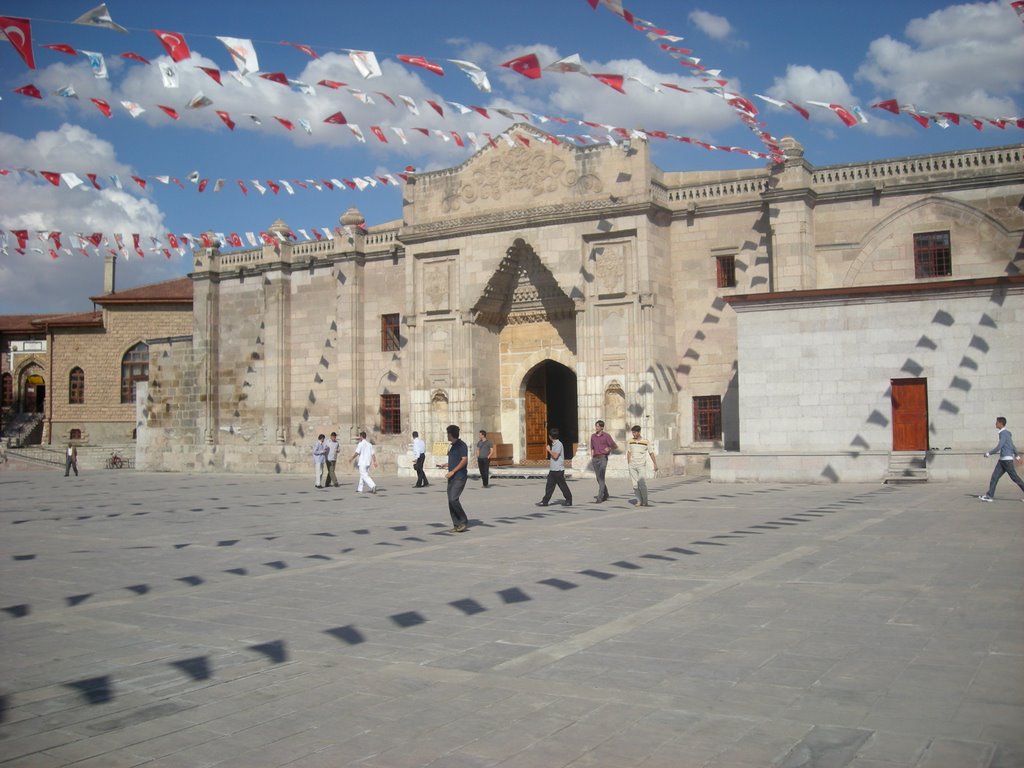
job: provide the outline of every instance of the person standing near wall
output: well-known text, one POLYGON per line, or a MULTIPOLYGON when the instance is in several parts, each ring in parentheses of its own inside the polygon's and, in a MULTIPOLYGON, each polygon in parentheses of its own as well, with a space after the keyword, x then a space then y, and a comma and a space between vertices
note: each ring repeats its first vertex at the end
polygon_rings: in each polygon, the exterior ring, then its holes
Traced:
POLYGON ((495 456, 495 447, 494 442, 488 439, 486 430, 481 429, 479 432, 480 438, 476 444, 477 458, 479 470, 481 475, 482 487, 486 488, 489 487, 489 467, 491 459, 495 456))
POLYGON ((425 442, 419 435, 418 431, 413 431, 412 436, 412 450, 414 461, 414 468, 416 472, 417 480, 416 484, 413 488, 420 488, 430 486, 424 471, 425 451, 425 442))
POLYGON ((359 480, 356 492, 362 493, 365 484, 371 494, 375 494, 377 489, 375 482, 369 474, 370 467, 377 468, 378 465, 374 447, 367 439, 366 431, 359 432, 360 438, 351 459, 355 461, 359 472, 359 480))
POLYGON ((590 449, 592 462, 598 485, 597 502, 603 502, 609 498, 605 478, 609 453, 618 447, 611 435, 604 431, 605 424, 601 419, 595 422, 595 431, 590 439, 590 449))
POLYGON ((655 473, 657 469, 657 463, 650 442, 641 436, 641 428, 638 424, 631 428, 631 436, 627 443, 627 462, 631 481, 636 497, 638 506, 649 507, 648 492, 645 478, 647 458, 650 457, 655 473))
POLYGON ((314 464, 314 470, 315 488, 322 488, 321 482, 328 449, 325 443, 325 434, 319 434, 316 442, 313 447, 312 452, 314 464))
POLYGON ((1006 429, 1007 419, 1001 416, 996 419, 995 424, 998 431, 998 439, 997 446, 984 454, 986 458, 995 453, 998 458, 992 474, 987 492, 977 498, 988 503, 994 501, 994 496, 997 484, 1003 474, 1007 474, 1018 487, 1024 490, 1024 483, 1018 475, 1014 465, 1021 457, 1014 445, 1010 431, 1006 429))
POLYGON ((77 457, 77 447, 69 444, 66 451, 66 458, 65 477, 68 477, 71 470, 73 470, 76 477, 78 476, 77 457))
POLYGON ((559 438, 560 433, 558 427, 552 427, 549 431, 549 443, 545 449, 549 458, 549 471, 546 481, 545 493, 543 499, 536 506, 548 506, 556 485, 564 496, 564 507, 572 506, 572 495, 564 477, 564 447, 559 438))

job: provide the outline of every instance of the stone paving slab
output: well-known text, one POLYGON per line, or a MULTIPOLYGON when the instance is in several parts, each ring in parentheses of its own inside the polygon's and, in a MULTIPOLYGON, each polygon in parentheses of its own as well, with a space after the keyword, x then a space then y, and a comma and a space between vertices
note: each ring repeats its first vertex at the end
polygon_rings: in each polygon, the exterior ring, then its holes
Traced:
POLYGON ((574 507, 536 507, 543 481, 496 477, 488 490, 472 480, 463 498, 473 526, 468 534, 451 534, 443 487, 413 490, 403 478, 381 477, 382 493, 357 495, 350 476, 339 489, 317 490, 297 477, 89 472, 67 480, 58 472, 3 471, 0 482, 0 765, 178 768, 461 767, 886 768, 1020 768, 1024 763, 1024 508, 1016 497, 978 504, 972 488, 955 485, 717 485, 681 477, 651 482, 651 508, 634 508, 624 487, 606 504, 593 504, 591 480, 573 480, 574 507))

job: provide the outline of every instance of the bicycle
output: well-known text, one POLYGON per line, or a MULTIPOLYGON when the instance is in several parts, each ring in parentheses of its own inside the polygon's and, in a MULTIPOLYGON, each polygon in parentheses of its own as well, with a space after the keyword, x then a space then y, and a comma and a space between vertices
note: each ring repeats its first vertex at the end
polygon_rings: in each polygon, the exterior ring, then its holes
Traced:
POLYGON ((119 469, 125 466, 125 460, 115 452, 111 453, 110 457, 106 460, 106 469, 119 469))

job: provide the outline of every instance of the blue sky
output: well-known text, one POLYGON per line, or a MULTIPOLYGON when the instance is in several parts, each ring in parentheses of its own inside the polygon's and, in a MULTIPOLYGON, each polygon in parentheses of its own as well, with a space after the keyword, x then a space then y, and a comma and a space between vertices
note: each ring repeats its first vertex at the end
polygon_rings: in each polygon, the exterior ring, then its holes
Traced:
MULTIPOLYGON (((66 248, 76 232, 133 233, 148 234, 261 231, 281 217, 295 230, 337 226, 339 214, 356 205, 373 225, 401 218, 401 190, 383 185, 364 190, 257 193, 249 180, 341 179, 460 164, 475 150, 416 133, 415 127, 495 136, 510 124, 495 108, 652 130, 758 151, 765 148, 721 98, 705 93, 652 92, 636 81, 627 81, 624 95, 583 74, 546 72, 534 81, 499 66, 508 59, 534 52, 543 66, 575 53, 589 72, 632 75, 649 84, 701 85, 693 73, 603 5, 593 10, 587 0, 318 2, 108 2, 109 13, 129 34, 68 23, 94 6, 87 0, 0 1, 0 15, 31 18, 37 70, 29 70, 9 42, 0 42, 0 168, 98 174, 104 188, 111 173, 125 181, 125 191, 59 188, 16 172, 0 178, 0 230, 31 229, 38 252, 17 253, 8 234, 8 255, 0 257, 0 314, 89 310, 88 297, 102 291, 102 258, 73 252, 52 259, 36 231, 60 231, 66 248), (217 35, 253 40, 261 72, 279 72, 315 87, 313 96, 248 75, 248 89, 227 76, 236 67, 217 35), (180 88, 165 88, 156 64, 171 62, 152 29, 183 33, 193 56, 177 65, 180 88), (97 80, 86 59, 42 48, 50 42, 103 54, 110 78, 97 80), (348 58, 347 49, 375 51, 383 76, 363 80, 348 58), (482 92, 449 59, 469 60, 487 71, 492 91, 482 92), (186 178, 193 170, 212 180, 226 178, 224 191, 200 193, 186 178), (422 56, 445 67, 443 76, 399 62, 398 54, 422 56), (359 143, 347 127, 322 123, 335 110, 362 129, 367 143, 359 143), (374 105, 347 91, 315 85, 326 77, 368 94, 374 105), (380 93, 413 98, 420 115, 388 103, 380 93), (42 101, 11 93, 30 82, 45 93, 42 101), (198 110, 184 106, 199 90, 214 103, 198 110), (450 103, 484 107, 490 116, 460 114, 450 103), (119 103, 134 100, 148 111, 134 120, 119 103), (321 55, 317 61, 281 41, 306 44, 321 55), (158 174, 178 177, 187 189, 152 181, 158 174), (89 101, 93 96, 112 104, 109 120, 89 101), (132 50, 153 62, 149 67, 119 57, 132 50), (237 127, 229 132, 214 110, 228 111, 237 127), (132 174, 150 179, 146 193, 127 180, 132 174), (195 67, 221 69, 223 86, 195 67), (173 106, 182 118, 173 122, 156 105, 173 106), (71 84, 79 99, 51 95, 71 84), (274 119, 275 114, 297 123, 291 133, 274 119), (370 131, 381 125, 389 142, 383 145, 370 131), (390 126, 402 128, 409 141, 404 146, 390 126), (426 104, 428 98, 443 106, 443 118, 426 104), (311 136, 297 124, 298 117, 310 121, 311 136), (250 194, 242 195, 234 180, 244 179, 250 194), (259 127, 244 112, 260 116, 259 127)), ((753 100, 769 134, 797 137, 816 166, 1022 142, 1019 127, 919 126, 909 117, 869 108, 876 101, 893 98, 925 110, 1003 117, 1024 115, 1024 26, 1007 1, 972 3, 788 0, 775 3, 626 0, 625 9, 685 40, 668 44, 690 49, 704 67, 721 70, 726 90, 753 100), (802 103, 815 100, 860 107, 870 122, 848 128, 830 111, 809 106, 810 120, 757 99, 755 93, 802 103)), ((767 161, 670 141, 651 140, 655 163, 667 170, 757 168, 767 161)), ((185 275, 191 258, 148 253, 119 263, 119 288, 185 275)), ((537 126, 558 133, 602 132, 548 123, 537 126)))

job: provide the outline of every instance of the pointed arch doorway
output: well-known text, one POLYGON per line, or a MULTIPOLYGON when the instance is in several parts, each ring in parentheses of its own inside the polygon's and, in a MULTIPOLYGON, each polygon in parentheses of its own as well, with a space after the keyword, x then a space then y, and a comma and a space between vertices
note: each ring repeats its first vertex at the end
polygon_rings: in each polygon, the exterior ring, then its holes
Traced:
POLYGON ((571 458, 574 452, 574 444, 578 442, 578 417, 577 382, 575 373, 566 366, 549 359, 538 364, 526 374, 523 384, 524 407, 525 459, 529 461, 542 461, 546 459, 547 432, 552 427, 557 427, 566 450, 566 458, 571 458))

